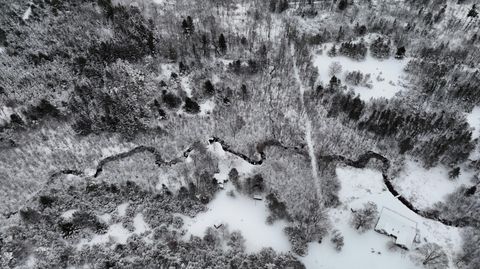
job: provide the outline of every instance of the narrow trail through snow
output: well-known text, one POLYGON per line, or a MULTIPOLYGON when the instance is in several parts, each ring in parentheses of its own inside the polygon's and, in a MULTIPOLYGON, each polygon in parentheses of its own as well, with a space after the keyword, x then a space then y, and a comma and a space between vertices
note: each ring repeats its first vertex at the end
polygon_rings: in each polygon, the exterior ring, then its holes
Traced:
POLYGON ((313 140, 312 139, 312 126, 311 121, 308 116, 308 114, 305 109, 304 99, 304 95, 305 89, 303 84, 300 78, 298 67, 296 63, 295 50, 294 44, 292 43, 290 49, 291 55, 293 63, 293 67, 294 75, 296 80, 299 85, 299 89, 301 104, 301 113, 304 122, 305 130, 305 139, 307 143, 308 151, 310 157, 312 170, 312 174, 315 188, 316 188, 316 194, 320 200, 322 196, 321 194, 322 192, 320 184, 320 179, 318 175, 317 157, 316 157, 313 140))

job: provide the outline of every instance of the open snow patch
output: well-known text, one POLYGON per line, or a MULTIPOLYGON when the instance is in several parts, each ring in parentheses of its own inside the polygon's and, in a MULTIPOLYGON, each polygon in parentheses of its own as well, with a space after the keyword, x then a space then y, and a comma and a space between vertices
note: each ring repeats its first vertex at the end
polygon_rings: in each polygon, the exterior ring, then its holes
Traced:
POLYGON ((79 210, 75 209, 71 209, 69 210, 68 210, 61 214, 61 217, 67 220, 72 218, 73 214, 79 210))
POLYGON ((27 19, 31 16, 32 10, 31 6, 29 6, 27 10, 26 10, 22 16, 22 20, 24 21, 29 20, 27 19))
POLYGON ((404 89, 405 82, 404 78, 405 74, 404 69, 409 60, 407 58, 401 59, 396 59, 392 57, 382 60, 376 59, 367 54, 366 59, 361 61, 354 60, 348 57, 342 56, 329 57, 327 53, 334 44, 328 43, 323 46, 323 52, 314 56, 314 65, 318 68, 320 80, 323 84, 327 86, 332 76, 329 73, 330 66, 337 61, 341 66, 341 70, 335 75, 342 80, 342 84, 345 84, 345 77, 348 72, 357 71, 361 71, 364 76, 370 73, 371 88, 363 86, 354 86, 348 85, 348 87, 353 89, 356 94, 359 94, 362 100, 367 101, 372 98, 390 98, 394 97, 396 93, 404 89))
POLYGON ((130 203, 126 202, 121 204, 117 207, 117 210, 118 216, 122 217, 126 215, 126 211, 129 205, 129 204, 130 203))
POLYGON ((227 225, 230 231, 239 230, 242 234, 246 241, 245 246, 247 252, 257 252, 266 247, 270 247, 279 252, 288 252, 290 249, 290 244, 287 237, 282 230, 287 226, 285 222, 277 222, 272 225, 268 225, 266 221, 268 214, 268 210, 263 201, 257 201, 249 197, 236 193, 235 197, 227 196, 228 191, 234 189, 230 184, 226 184, 227 188, 219 192, 215 197, 208 205, 208 210, 195 216, 194 218, 184 217, 185 226, 188 230, 185 236, 187 240, 192 235, 203 237, 207 228, 222 224, 227 225))
POLYGON ((472 111, 472 112, 467 114, 466 117, 467 121, 469 124, 472 129, 473 127, 472 135, 472 139, 475 139, 480 137, 480 106, 475 106, 472 111))
POLYGON ((392 182, 398 189, 401 195, 405 197, 417 207, 421 209, 425 209, 431 207, 437 202, 444 201, 446 196, 454 191, 462 185, 467 185, 471 184, 470 181, 473 176, 472 172, 461 166, 460 174, 458 178, 452 179, 449 178, 449 171, 446 166, 440 165, 426 170, 420 163, 407 158, 404 168, 397 177, 392 180, 392 182))
POLYGON ((94 235, 91 240, 82 239, 77 246, 78 250, 85 245, 89 245, 90 246, 98 244, 102 244, 110 242, 114 242, 120 244, 126 244, 127 240, 131 235, 135 234, 140 235, 151 229, 145 221, 141 212, 134 217, 133 221, 134 231, 132 232, 125 228, 122 223, 117 223, 110 225, 106 233, 98 235, 98 234, 94 235))
POLYGON ((208 100, 200 104, 200 111, 199 115, 203 116, 208 115, 212 113, 215 106, 215 102, 212 100, 208 100))
MULTIPOLYGON (((426 219, 411 211, 389 192, 384 185, 382 174, 378 171, 370 169, 360 169, 348 167, 337 167, 336 172, 341 185, 339 196, 343 206, 329 210, 331 221, 344 237, 345 246, 338 253, 330 241, 330 237, 325 238, 321 244, 311 242, 307 256, 299 258, 305 265, 307 269, 317 269, 321 268, 330 269, 359 268, 381 269, 385 268, 396 269, 418 269, 422 268, 411 261, 410 256, 413 251, 409 251, 398 249, 394 251, 390 250, 387 244, 395 239, 371 230, 359 234, 350 224, 351 209, 361 208, 364 203, 374 202, 380 212, 384 207, 392 210, 417 223, 418 232, 421 242, 433 242, 442 246, 451 261, 455 251, 459 250, 461 244, 460 229, 446 226, 439 222, 426 219)), ((417 247, 415 243, 413 248, 417 247)))

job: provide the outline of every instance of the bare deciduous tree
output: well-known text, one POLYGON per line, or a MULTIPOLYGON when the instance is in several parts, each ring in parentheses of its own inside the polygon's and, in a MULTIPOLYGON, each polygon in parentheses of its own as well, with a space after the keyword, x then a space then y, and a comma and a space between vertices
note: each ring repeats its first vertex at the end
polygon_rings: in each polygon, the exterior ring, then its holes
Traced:
POLYGON ((331 76, 335 76, 342 72, 342 66, 339 62, 335 61, 336 62, 332 62, 329 67, 329 75, 331 76))
POLYGON ((423 266, 430 269, 439 269, 448 268, 448 258, 442 247, 435 243, 428 243, 423 245, 416 249, 417 253, 416 257, 418 261, 422 263, 423 266))

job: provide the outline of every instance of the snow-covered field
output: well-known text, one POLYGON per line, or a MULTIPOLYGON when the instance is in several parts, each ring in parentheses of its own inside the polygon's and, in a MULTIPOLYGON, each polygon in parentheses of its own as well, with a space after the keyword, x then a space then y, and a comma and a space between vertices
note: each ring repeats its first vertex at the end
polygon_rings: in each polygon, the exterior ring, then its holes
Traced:
POLYGON ((441 223, 425 219, 412 212, 388 192, 384 186, 381 172, 369 169, 359 169, 347 167, 338 167, 336 171, 342 187, 339 194, 343 207, 329 211, 334 227, 344 235, 345 246, 341 252, 335 251, 329 237, 324 239, 322 244, 310 243, 308 256, 300 258, 308 269, 326 268, 331 269, 358 268, 382 269, 386 268, 393 269, 408 269, 423 268, 413 262, 410 258, 412 250, 408 251, 397 249, 395 251, 389 250, 387 243, 394 239, 371 230, 361 234, 354 230, 349 223, 351 213, 350 209, 360 208, 363 204, 371 201, 377 204, 379 212, 384 206, 416 222, 422 244, 426 242, 435 242, 443 247, 451 260, 453 252, 459 248, 461 241, 458 229, 445 226, 441 223))
POLYGON ((472 129, 473 127, 472 135, 472 139, 475 139, 480 137, 480 106, 475 106, 471 113, 468 113, 466 116, 467 121, 469 124, 472 129))
POLYGON ((407 158, 404 168, 397 177, 395 177, 392 181, 401 195, 405 197, 417 207, 420 209, 425 209, 431 207, 437 202, 444 201, 446 196, 462 185, 468 186, 472 184, 471 180, 474 175, 473 173, 462 166, 459 177, 455 179, 449 179, 449 170, 445 167, 441 165, 428 169, 423 168, 421 163, 407 158))
MULTIPOLYGON (((134 234, 140 235, 150 230, 150 228, 143 218, 143 214, 138 214, 133 218, 133 223, 134 231, 132 232, 125 228, 122 223, 117 223, 110 225, 106 233, 98 235, 94 235, 92 239, 90 240, 83 239, 78 243, 77 248, 79 249, 85 245, 90 245, 90 246, 99 244, 103 244, 107 243, 111 241, 121 244, 125 244, 130 236, 134 234)), ((150 238, 146 238, 147 241, 150 238)))
POLYGON ((231 197, 226 193, 234 187, 228 182, 225 189, 218 193, 214 199, 208 204, 208 211, 197 215, 193 218, 184 217, 185 226, 188 231, 185 238, 190 238, 190 235, 203 236, 207 228, 222 224, 226 225, 230 232, 237 230, 241 232, 246 241, 245 246, 247 252, 258 252, 264 247, 271 247, 275 250, 281 252, 288 252, 290 249, 290 244, 283 230, 287 223, 277 222, 272 225, 268 225, 266 221, 268 214, 268 210, 265 205, 264 201, 258 201, 235 192, 235 197, 231 197))
MULTIPOLYGON (((395 239, 371 230, 361 234, 350 225, 351 209, 358 209, 368 202, 374 202, 380 212, 384 206, 414 221, 417 227, 420 243, 412 243, 412 249, 426 242, 434 242, 443 247, 451 261, 455 251, 459 250, 461 242, 459 229, 446 226, 439 222, 426 219, 409 210, 388 191, 383 182, 382 174, 378 171, 370 169, 359 169, 340 166, 335 170, 342 186, 339 195, 342 204, 339 208, 330 210, 329 214, 334 227, 340 231, 345 239, 345 245, 340 253, 336 251, 328 236, 320 243, 310 243, 308 254, 304 257, 299 257, 308 269, 378 268, 405 269, 412 269, 423 268, 411 259, 414 250, 407 251, 399 248, 389 249, 389 243, 395 239)), ((227 225, 229 231, 240 230, 245 239, 247 252, 257 252, 263 247, 271 247, 275 250, 285 252, 290 250, 288 239, 283 230, 286 222, 279 222, 272 226, 265 223, 268 214, 268 210, 263 201, 257 201, 236 192, 234 198, 227 194, 234 187, 228 182, 224 190, 220 191, 208 205, 208 210, 192 218, 183 216, 186 230, 185 239, 189 239, 190 235, 203 236, 207 228, 222 224, 227 225)), ((241 177, 251 175, 254 167, 240 158, 224 151, 217 142, 208 147, 219 159, 219 172, 214 176, 220 181, 227 179, 229 170, 234 167, 238 169, 241 177)), ((433 174, 439 177, 445 178, 446 170, 420 170, 416 163, 411 162, 407 166, 408 173, 402 174, 405 180, 409 180, 413 182, 416 177, 427 177, 433 174)), ((431 195, 431 191, 425 190, 425 196, 431 195)), ((460 177, 459 182, 465 180, 460 177)))
POLYGON ((392 98, 398 92, 404 89, 406 82, 404 78, 405 75, 404 68, 410 59, 406 58, 400 60, 393 57, 382 60, 376 59, 367 54, 366 59, 361 61, 357 61, 344 56, 329 57, 327 53, 334 44, 328 43, 321 47, 323 52, 314 56, 314 65, 318 68, 319 74, 319 78, 323 85, 327 85, 332 77, 329 74, 329 67, 334 62, 338 62, 342 67, 341 72, 337 75, 344 83, 346 73, 354 71, 361 71, 365 75, 370 74, 372 89, 364 86, 347 86, 353 89, 356 94, 359 94, 361 99, 367 101, 372 98, 392 98))
MULTIPOLYGON (((190 235, 203 236, 207 228, 222 224, 226 225, 230 232, 237 230, 241 232, 246 241, 245 246, 247 252, 255 252, 259 251, 264 247, 271 247, 277 251, 286 252, 290 250, 290 246, 288 239, 283 230, 286 225, 284 222, 277 222, 273 225, 269 225, 265 222, 268 216, 268 210, 264 201, 259 201, 235 192, 235 197, 231 197, 227 193, 235 188, 231 183, 227 183, 224 190, 217 193, 215 197, 208 205, 208 210, 192 218, 183 216, 187 232, 184 238, 188 239, 190 235)), ((240 158, 224 151, 219 143, 213 143, 207 147, 212 152, 219 158, 219 173, 215 174, 215 178, 221 183, 228 178, 228 172, 233 168, 237 169, 241 178, 251 175, 254 168, 254 166, 240 158)))

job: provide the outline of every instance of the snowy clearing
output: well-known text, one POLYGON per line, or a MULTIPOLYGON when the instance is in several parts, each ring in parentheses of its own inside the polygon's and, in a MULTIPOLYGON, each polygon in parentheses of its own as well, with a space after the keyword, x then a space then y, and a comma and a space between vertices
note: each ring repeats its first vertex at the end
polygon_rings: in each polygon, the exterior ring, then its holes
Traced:
POLYGON ((24 21, 28 20, 31 15, 32 11, 31 6, 29 6, 27 10, 26 10, 22 16, 22 20, 24 21))
POLYGON ((126 215, 126 211, 129 205, 129 203, 127 202, 125 203, 120 204, 117 208, 118 216, 122 217, 126 215))
POLYGON ((445 226, 441 223, 425 219, 412 212, 388 192, 384 186, 381 172, 369 169, 359 169, 347 167, 338 167, 336 171, 342 187, 339 194, 340 199, 344 206, 330 211, 330 216, 335 228, 341 232, 345 239, 345 245, 340 253, 336 251, 330 241, 330 237, 323 239, 322 244, 314 243, 309 244, 308 256, 300 258, 308 269, 316 269, 321 268, 332 269, 359 268, 382 269, 386 268, 395 269, 407 269, 424 268, 411 261, 409 257, 412 251, 407 251, 396 248, 396 251, 389 250, 387 243, 395 239, 371 230, 361 234, 350 226, 351 208, 356 209, 370 201, 376 203, 380 212, 383 206, 393 210, 417 223, 420 237, 422 242, 435 242, 442 246, 451 260, 454 251, 458 250, 461 243, 459 229, 445 226))
POLYGON ((67 220, 72 218, 73 214, 79 210, 75 209, 71 209, 69 210, 68 210, 61 214, 61 217, 67 220))
MULTIPOLYGON (((224 189, 217 193, 215 197, 208 205, 208 211, 199 214, 193 218, 183 216, 187 233, 185 236, 186 240, 192 235, 203 237, 207 228, 216 225, 223 224, 228 226, 229 231, 240 230, 246 241, 245 245, 247 252, 255 252, 259 251, 264 247, 271 247, 276 250, 282 252, 286 252, 290 250, 290 245, 286 236, 283 231, 286 224, 285 222, 277 222, 272 225, 267 225, 266 220, 269 213, 264 201, 257 201, 250 197, 235 192, 235 197, 231 197, 227 193, 235 189, 231 183, 226 183, 224 189)), ((222 182, 228 179, 228 173, 232 168, 236 168, 241 178, 251 175, 255 167, 242 159, 234 155, 224 151, 222 146, 216 142, 209 145, 208 149, 216 155, 219 160, 219 172, 214 175, 218 182, 222 182)))
POLYGON ((258 201, 235 192, 235 197, 231 197, 226 193, 234 188, 229 182, 225 186, 225 190, 220 191, 212 201, 208 205, 208 211, 197 215, 194 218, 184 217, 185 227, 189 230, 184 238, 188 239, 192 235, 203 237, 207 228, 216 225, 222 224, 227 225, 229 231, 240 230, 246 241, 245 243, 246 251, 251 253, 260 251, 263 247, 271 247, 275 250, 281 252, 287 252, 291 249, 288 239, 283 230, 286 225, 286 222, 277 222, 272 225, 268 225, 266 221, 268 214, 268 210, 263 201, 258 201))
POLYGON ((326 86, 329 82, 331 78, 329 74, 329 67, 334 62, 338 62, 342 67, 340 73, 336 75, 344 82, 346 73, 354 71, 360 71, 365 75, 370 74, 371 88, 363 86, 354 86, 348 85, 349 89, 352 88, 356 94, 359 94, 362 100, 367 101, 372 98, 390 98, 394 97, 396 93, 405 89, 405 82, 404 77, 406 74, 403 70, 409 60, 406 58, 400 60, 392 57, 382 60, 376 59, 367 54, 366 59, 362 61, 357 61, 344 56, 328 57, 327 52, 332 47, 333 43, 327 43, 322 48, 323 52, 314 56, 314 65, 318 68, 320 81, 326 86))
POLYGON ((254 170, 255 170, 255 166, 249 163, 241 158, 223 150, 221 144, 217 142, 209 144, 207 148, 210 151, 217 157, 219 161, 218 166, 219 172, 214 175, 218 182, 222 182, 228 179, 228 174, 232 168, 237 169, 240 177, 246 177, 253 174, 254 170))
POLYGON ((453 192, 462 185, 471 185, 471 179, 474 174, 470 171, 463 167, 461 167, 460 174, 458 178, 451 180, 448 175, 449 171, 445 166, 440 165, 429 169, 425 169, 420 162, 417 162, 411 159, 407 159, 404 168, 397 177, 392 180, 392 183, 396 186, 398 191, 418 208, 421 209, 425 209, 431 207, 437 202, 444 201, 447 195, 453 192))
POLYGON ((215 102, 212 100, 208 100, 200 104, 200 113, 197 115, 204 116, 208 115, 212 113, 215 107, 215 102))
POLYGON ((125 228, 122 223, 116 223, 110 226, 105 234, 98 235, 94 235, 91 240, 82 239, 77 246, 78 249, 80 249, 85 245, 90 245, 90 246, 98 244, 103 244, 112 241, 119 244, 125 244, 130 236, 134 234, 140 235, 150 230, 150 228, 143 218, 143 215, 140 213, 134 217, 133 221, 134 231, 132 232, 125 228))
POLYGON ((475 106, 472 111, 466 115, 467 122, 468 122, 471 128, 473 128, 472 135, 472 139, 475 139, 480 137, 480 106, 475 106))

